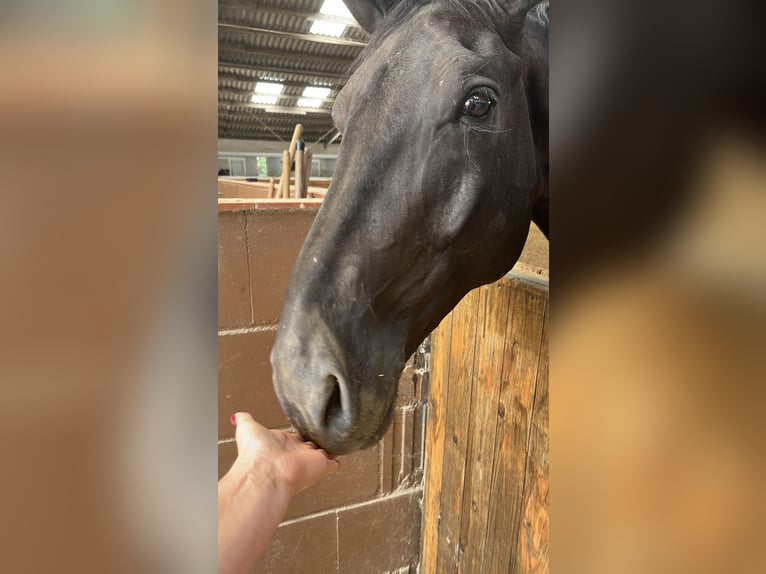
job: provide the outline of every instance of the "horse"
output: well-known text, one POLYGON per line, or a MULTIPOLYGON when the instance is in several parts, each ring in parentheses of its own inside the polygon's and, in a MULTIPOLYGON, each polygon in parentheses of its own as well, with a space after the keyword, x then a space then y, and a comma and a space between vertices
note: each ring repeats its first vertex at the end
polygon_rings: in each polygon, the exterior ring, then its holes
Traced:
POLYGON ((517 0, 343 0, 370 38, 334 103, 333 120, 343 136, 332 183, 301 250, 290 281, 271 357, 274 387, 282 407, 299 434, 331 453, 345 454, 374 445, 391 425, 397 382, 407 358, 469 290, 503 277, 520 256, 532 220, 548 235, 548 4, 517 0))

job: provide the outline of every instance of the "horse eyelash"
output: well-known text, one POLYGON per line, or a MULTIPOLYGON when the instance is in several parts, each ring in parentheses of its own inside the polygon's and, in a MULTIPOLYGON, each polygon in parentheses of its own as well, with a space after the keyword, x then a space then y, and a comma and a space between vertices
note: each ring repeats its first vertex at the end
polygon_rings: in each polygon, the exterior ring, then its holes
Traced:
POLYGON ((489 127, 471 126, 469 129, 472 131, 482 133, 499 133, 512 132, 517 128, 513 127, 502 129, 490 129, 489 127))

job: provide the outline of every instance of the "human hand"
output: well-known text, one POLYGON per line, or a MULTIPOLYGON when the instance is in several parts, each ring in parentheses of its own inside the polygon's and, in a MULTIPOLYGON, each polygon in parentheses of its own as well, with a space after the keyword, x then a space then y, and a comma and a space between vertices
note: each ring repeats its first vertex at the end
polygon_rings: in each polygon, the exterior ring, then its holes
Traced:
POLYGON ((275 481, 289 490, 291 496, 305 489, 326 475, 339 470, 340 462, 326 453, 323 449, 319 449, 314 443, 305 441, 299 435, 279 430, 269 430, 256 422, 249 413, 240 412, 232 415, 232 421, 236 426, 236 437, 238 452, 238 460, 244 460, 263 469, 273 469, 275 481))
POLYGON ((248 571, 265 550, 284 516, 292 496, 311 485, 324 476, 338 470, 341 463, 312 443, 303 441, 298 435, 278 430, 269 430, 259 424, 247 413, 237 413, 230 418, 236 426, 237 458, 231 468, 218 483, 218 539, 219 545, 218 574, 241 574, 248 571))

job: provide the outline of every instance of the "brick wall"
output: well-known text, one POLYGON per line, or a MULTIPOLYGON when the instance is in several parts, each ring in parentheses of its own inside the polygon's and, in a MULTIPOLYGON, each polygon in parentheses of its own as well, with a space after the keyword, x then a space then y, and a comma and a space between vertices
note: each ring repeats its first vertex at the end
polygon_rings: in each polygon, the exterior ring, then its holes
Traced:
MULTIPOLYGON (((341 458, 342 470, 296 496, 269 549, 254 571, 260 573, 354 573, 415 572, 419 561, 423 464, 423 397, 427 395, 428 349, 427 342, 407 363, 400 382, 393 425, 376 447, 341 458)), ((269 355, 274 341, 279 314, 294 262, 319 206, 317 201, 267 201, 219 203, 218 235, 219 334, 218 338, 219 402, 219 477, 227 471, 237 453, 229 417, 235 411, 250 411, 258 422, 274 429, 289 426, 272 389, 269 355)))

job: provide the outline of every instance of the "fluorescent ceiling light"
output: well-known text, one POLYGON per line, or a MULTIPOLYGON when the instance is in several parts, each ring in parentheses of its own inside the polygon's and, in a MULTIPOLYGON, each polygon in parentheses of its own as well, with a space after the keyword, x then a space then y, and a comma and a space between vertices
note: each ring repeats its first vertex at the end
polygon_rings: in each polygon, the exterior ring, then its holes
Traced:
POLYGON ((305 98, 300 98, 297 102, 297 107, 317 108, 321 107, 322 103, 323 103, 321 99, 305 98))
POLYGON ((254 90, 256 94, 262 94, 277 95, 281 94, 284 85, 280 83, 266 82, 260 81, 257 82, 254 90))
POLYGON ((345 5, 341 0, 325 0, 319 12, 322 14, 348 18, 353 18, 353 17, 345 5))
POLYGON ((310 29, 310 33, 318 35, 322 35, 336 37, 341 37, 344 31, 345 31, 346 25, 341 23, 329 22, 321 20, 315 20, 310 29))
POLYGON ((251 99, 252 103, 259 104, 272 105, 277 104, 278 96, 274 95, 262 95, 254 94, 251 99))
POLYGON ((309 86, 304 89, 302 95, 306 98, 313 98, 324 99, 328 97, 331 91, 331 88, 323 87, 309 86))

